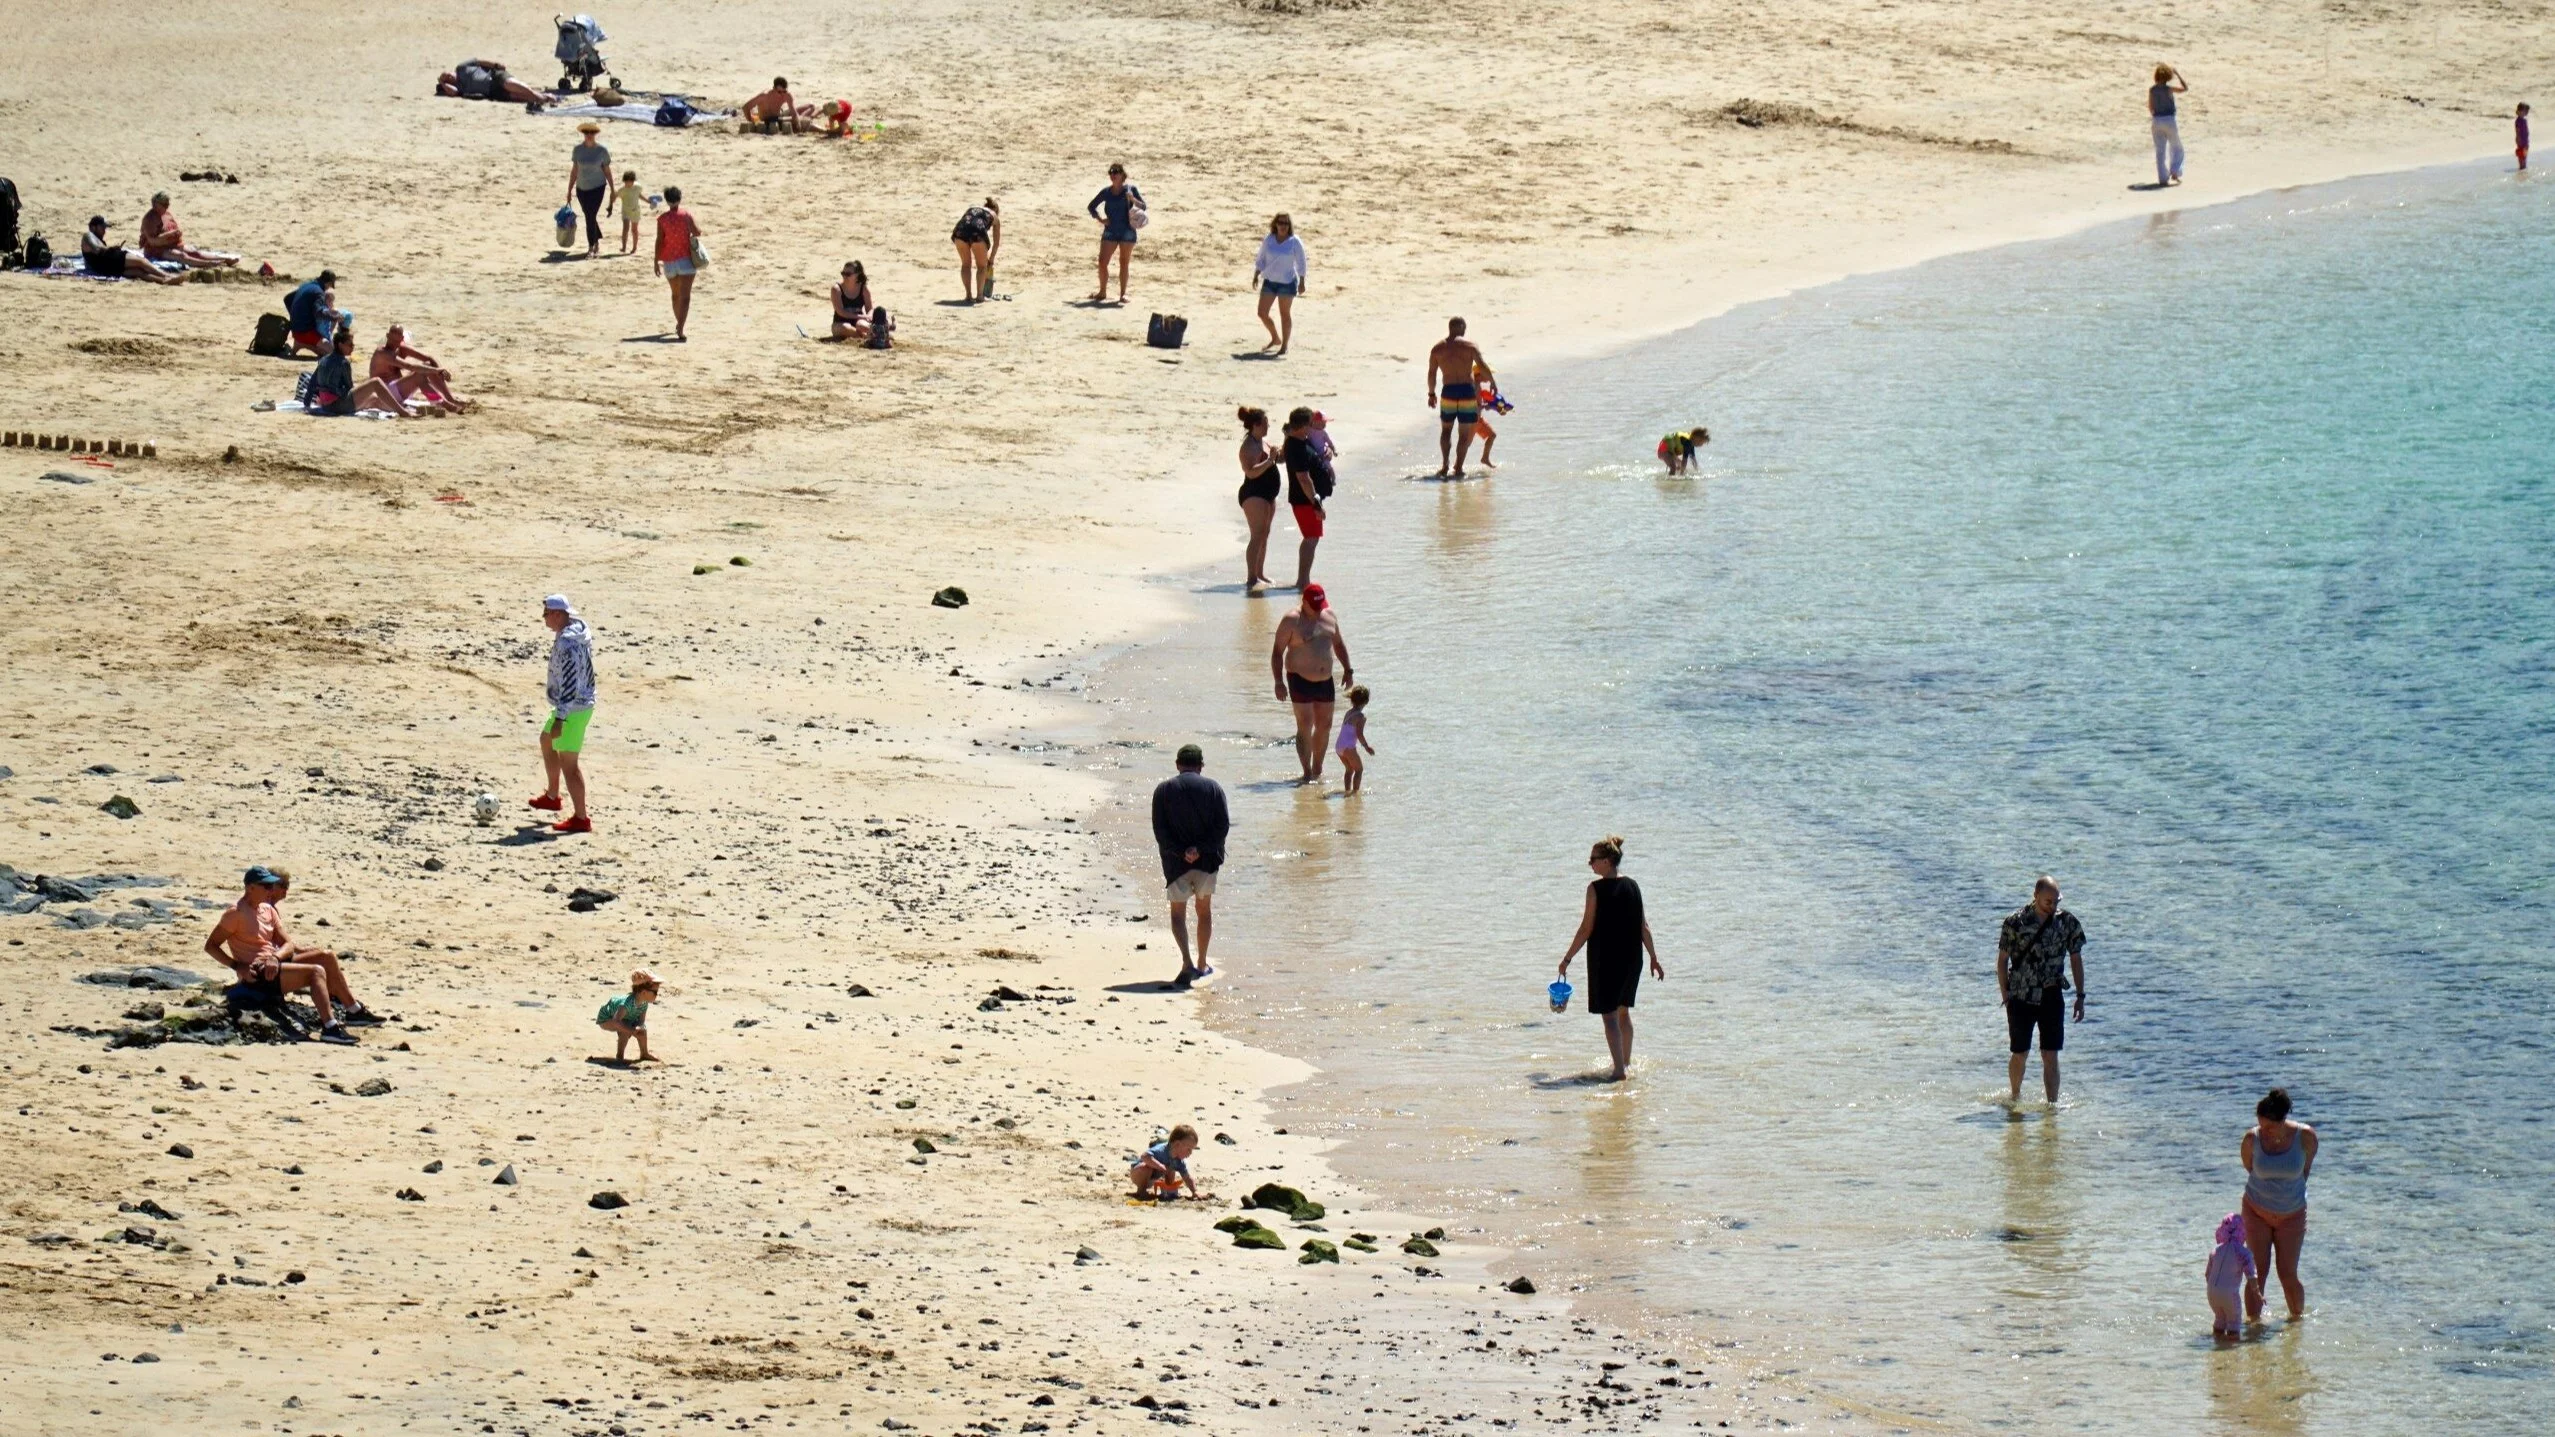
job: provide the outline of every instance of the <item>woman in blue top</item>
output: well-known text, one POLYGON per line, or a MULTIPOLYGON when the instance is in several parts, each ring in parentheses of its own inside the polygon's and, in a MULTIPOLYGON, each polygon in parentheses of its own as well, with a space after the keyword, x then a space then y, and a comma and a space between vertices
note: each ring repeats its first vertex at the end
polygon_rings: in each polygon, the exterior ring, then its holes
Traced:
POLYGON ((2185 156, 2178 132, 2176 95, 2188 92, 2189 87, 2174 66, 2159 63, 2155 68, 2148 99, 2155 152, 2158 189, 2180 183, 2185 156))
POLYGON ((2309 1125, 2290 1122, 2291 1100, 2284 1088, 2273 1088, 2256 1106, 2258 1122, 2240 1141, 2240 1157, 2249 1175, 2242 1203, 2247 1240, 2256 1262, 2246 1285, 2245 1300, 2248 1319, 2259 1321, 2264 1302, 2264 1272, 2276 1268, 2292 1320, 2303 1314, 2305 1290, 2296 1270, 2306 1224, 2306 1182, 2318 1149, 2318 1136, 2309 1125))
POLYGON ((1086 211, 1103 225, 1098 264, 1099 289, 1092 297, 1093 302, 1107 301, 1109 264, 1114 250, 1118 263, 1119 301, 1125 302, 1132 249, 1144 220, 1145 203, 1140 191, 1129 183, 1124 165, 1115 163, 1108 168, 1109 185, 1093 197, 1086 211))

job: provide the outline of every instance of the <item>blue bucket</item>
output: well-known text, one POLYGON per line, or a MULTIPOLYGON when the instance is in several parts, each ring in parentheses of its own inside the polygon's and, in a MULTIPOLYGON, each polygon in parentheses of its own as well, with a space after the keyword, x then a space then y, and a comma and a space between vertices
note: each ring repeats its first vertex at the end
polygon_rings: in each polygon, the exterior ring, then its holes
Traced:
POLYGON ((1572 985, 1566 980, 1556 980, 1548 986, 1548 993, 1551 1009, 1556 1012, 1566 1011, 1570 999, 1574 991, 1572 985))

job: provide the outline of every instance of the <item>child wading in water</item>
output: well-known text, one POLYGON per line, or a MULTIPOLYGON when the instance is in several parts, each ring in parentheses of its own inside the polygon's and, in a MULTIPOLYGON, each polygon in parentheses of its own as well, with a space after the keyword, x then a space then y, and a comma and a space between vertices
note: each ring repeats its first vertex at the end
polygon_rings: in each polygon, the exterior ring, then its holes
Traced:
POLYGON ((2530 142, 2530 131, 2529 124, 2530 106, 2523 102, 2516 106, 2514 118, 2514 138, 2518 169, 2526 171, 2530 142))
POLYGON ((635 252, 639 239, 639 217, 645 206, 645 199, 634 170, 624 170, 620 186, 614 191, 609 204, 619 209, 622 220, 620 253, 627 254, 635 252))
POLYGON ((2222 1338, 2240 1337, 2244 1288, 2255 1272, 2254 1260, 2247 1244, 2243 1214, 2231 1212, 2217 1227, 2214 1248, 2205 1266, 2207 1296, 2213 1315, 2213 1335, 2222 1338))
POLYGON ((596 1022, 599 1027, 616 1035, 615 1063, 622 1062, 630 1040, 635 1037, 639 1045, 639 1062, 655 1061, 649 1049, 645 1025, 647 1010, 658 998, 659 982, 651 972, 641 968, 630 975, 631 990, 627 995, 608 1000, 598 1012, 596 1022))
POLYGON ((1363 763, 1360 754, 1361 746, 1367 754, 1375 751, 1366 738, 1367 707, 1371 690, 1359 684, 1349 691, 1351 710, 1341 718, 1335 747, 1343 768, 1344 794, 1358 794, 1362 788, 1363 763))
POLYGON ((1669 476, 1684 476, 1692 466, 1700 448, 1711 440, 1708 431, 1704 426, 1696 426, 1692 431, 1681 433, 1672 431, 1660 441, 1656 454, 1665 462, 1669 476))
POLYGON ((1184 1161, 1198 1146, 1198 1136, 1194 1127, 1184 1124, 1173 1128, 1165 1141, 1151 1145, 1129 1171, 1137 1198, 1173 1199, 1177 1197, 1179 1187, 1185 1184, 1189 1198, 1195 1199, 1200 1195, 1184 1161))

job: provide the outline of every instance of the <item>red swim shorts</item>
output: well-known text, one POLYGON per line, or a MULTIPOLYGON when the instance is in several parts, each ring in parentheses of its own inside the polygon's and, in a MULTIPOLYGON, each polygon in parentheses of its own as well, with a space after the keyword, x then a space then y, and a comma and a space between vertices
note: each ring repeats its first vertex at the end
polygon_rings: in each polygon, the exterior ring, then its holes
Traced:
POLYGON ((1303 538, 1318 539, 1324 536, 1324 511, 1319 505, 1292 503, 1291 507, 1296 525, 1303 538))

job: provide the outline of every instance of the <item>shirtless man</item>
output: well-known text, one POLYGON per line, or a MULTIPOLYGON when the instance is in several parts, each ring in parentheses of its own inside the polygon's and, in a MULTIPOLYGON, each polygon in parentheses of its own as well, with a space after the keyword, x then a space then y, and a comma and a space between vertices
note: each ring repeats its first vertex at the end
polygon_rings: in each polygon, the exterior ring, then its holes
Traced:
POLYGON ((374 351, 369 361, 369 377, 379 380, 402 400, 457 414, 467 407, 469 402, 452 389, 450 372, 440 367, 433 357, 408 345, 403 325, 391 325, 381 346, 374 351))
POLYGON ((351 995, 334 952, 298 946, 285 933, 276 907, 289 892, 289 875, 262 865, 246 870, 242 899, 223 914, 205 941, 204 952, 233 970, 243 984, 271 985, 278 997, 285 992, 307 991, 322 1022, 321 1041, 351 1046, 355 1040, 345 1030, 345 1023, 374 1024, 381 1021, 351 995))
POLYGON ((1480 385, 1495 378, 1478 348, 1465 338, 1466 322, 1459 317, 1448 321, 1448 336, 1430 349, 1427 403, 1438 410, 1441 421, 1439 478, 1448 476, 1451 445, 1452 477, 1461 478, 1480 415, 1480 385), (1460 426, 1460 443, 1455 439, 1460 426))
POLYGON ((777 133, 785 125, 791 133, 803 133, 807 127, 805 121, 813 116, 814 108, 797 106, 784 77, 775 77, 769 90, 746 102, 740 115, 748 126, 758 127, 766 133, 777 133))
POLYGON ((237 265, 237 257, 224 257, 197 250, 184 244, 182 231, 170 211, 171 198, 165 191, 153 194, 149 210, 141 220, 139 228, 141 246, 146 256, 155 261, 180 263, 189 268, 211 268, 237 265))
POLYGON ((1336 692, 1332 658, 1336 650, 1340 677, 1354 683, 1353 665, 1339 622, 1327 604, 1325 590, 1318 583, 1303 586, 1301 608, 1278 621, 1271 660, 1276 696, 1292 703, 1296 726, 1296 747, 1304 783, 1319 783, 1329 748, 1336 692))

